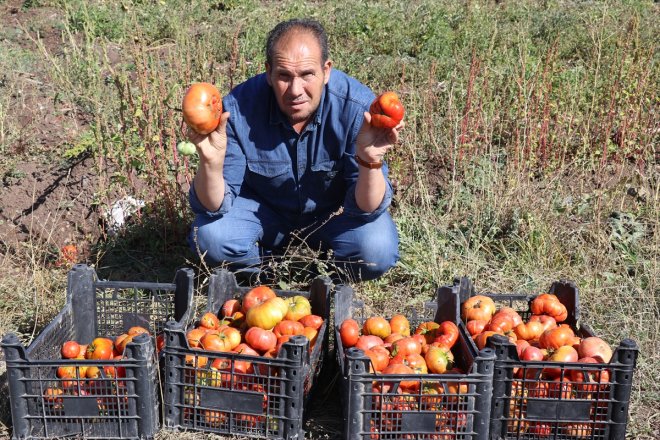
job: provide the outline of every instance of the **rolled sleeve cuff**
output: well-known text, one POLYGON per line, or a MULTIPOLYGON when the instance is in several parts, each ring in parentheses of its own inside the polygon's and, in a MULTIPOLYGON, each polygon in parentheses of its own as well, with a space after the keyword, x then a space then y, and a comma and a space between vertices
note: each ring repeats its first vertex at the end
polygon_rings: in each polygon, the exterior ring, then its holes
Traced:
POLYGON ((367 222, 372 221, 379 217, 390 206, 393 195, 393 189, 388 179, 386 182, 386 190, 382 201, 378 208, 372 212, 366 212, 358 207, 355 196, 355 189, 356 185, 354 184, 350 187, 344 201, 344 214, 355 217, 362 217, 367 222))
POLYGON ((210 217, 218 217, 223 215, 229 210, 233 203, 233 196, 230 190, 225 192, 223 202, 217 211, 210 211, 205 208, 199 200, 194 188, 194 185, 191 185, 189 192, 189 201, 192 211, 197 215, 204 215, 210 217))

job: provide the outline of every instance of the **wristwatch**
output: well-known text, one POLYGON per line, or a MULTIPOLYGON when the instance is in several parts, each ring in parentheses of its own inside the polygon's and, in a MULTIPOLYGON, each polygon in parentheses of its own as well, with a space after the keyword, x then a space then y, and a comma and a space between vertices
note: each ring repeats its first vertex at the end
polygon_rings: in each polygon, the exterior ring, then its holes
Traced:
POLYGON ((359 165, 369 169, 379 169, 383 166, 383 162, 382 160, 377 162, 369 162, 365 161, 358 156, 360 155, 355 154, 355 156, 356 160, 359 165))

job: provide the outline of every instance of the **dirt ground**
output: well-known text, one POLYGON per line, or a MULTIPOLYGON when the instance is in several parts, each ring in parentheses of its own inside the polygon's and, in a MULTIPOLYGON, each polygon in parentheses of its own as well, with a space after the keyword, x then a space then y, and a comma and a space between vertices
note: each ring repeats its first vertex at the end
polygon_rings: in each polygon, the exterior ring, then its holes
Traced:
MULTIPOLYGON (((8 146, 8 156, 16 159, 9 170, 3 173, 0 189, 0 239, 4 247, 30 239, 36 239, 56 249, 73 243, 83 252, 89 248, 88 244, 99 238, 99 216, 93 206, 94 183, 96 178, 92 159, 83 157, 74 161, 65 161, 61 156, 64 146, 73 141, 88 125, 87 117, 59 100, 43 57, 34 57, 32 70, 26 72, 18 71, 0 74, 6 78, 10 75, 15 87, 11 96, 9 118, 19 132, 15 142, 8 146)), ((0 43, 15 51, 37 52, 41 43, 46 51, 56 57, 61 53, 63 47, 58 12, 49 8, 22 8, 23 1, 10 1, 0 4, 0 43), (34 39, 38 31, 39 45, 34 39)), ((8 85, 0 82, 0 87, 8 85)))

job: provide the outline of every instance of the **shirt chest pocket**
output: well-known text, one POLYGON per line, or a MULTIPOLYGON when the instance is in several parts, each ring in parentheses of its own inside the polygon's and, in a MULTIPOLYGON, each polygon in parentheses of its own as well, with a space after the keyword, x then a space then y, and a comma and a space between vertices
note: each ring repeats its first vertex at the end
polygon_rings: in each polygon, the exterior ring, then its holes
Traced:
POLYGON ((258 160, 247 160, 247 166, 248 170, 247 177, 247 181, 253 189, 259 193, 263 194, 273 190, 280 190, 285 189, 288 185, 293 186, 293 178, 291 172, 291 167, 290 162, 286 161, 258 160))
POLYGON ((343 162, 330 160, 325 160, 311 165, 311 179, 313 182, 311 186, 317 191, 321 193, 338 193, 342 191, 343 185, 343 162))

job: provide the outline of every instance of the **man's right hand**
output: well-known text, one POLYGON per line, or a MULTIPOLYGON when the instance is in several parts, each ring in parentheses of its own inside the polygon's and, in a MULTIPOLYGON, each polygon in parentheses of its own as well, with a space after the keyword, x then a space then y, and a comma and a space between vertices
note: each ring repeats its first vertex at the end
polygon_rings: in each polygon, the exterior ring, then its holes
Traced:
POLYGON ((226 125, 230 116, 230 112, 224 112, 221 116, 218 127, 212 132, 207 135, 200 134, 189 128, 188 131, 188 138, 195 145, 201 161, 211 165, 223 164, 226 152, 227 144, 226 125))

